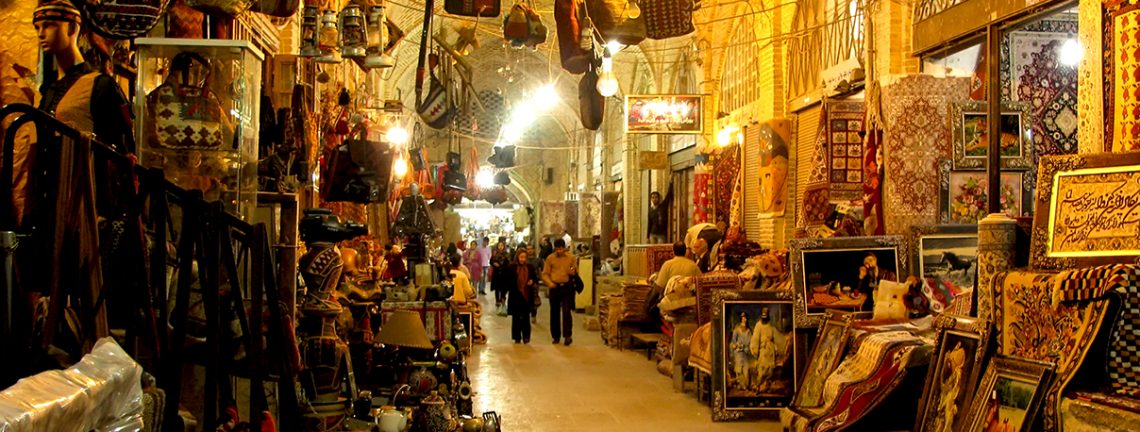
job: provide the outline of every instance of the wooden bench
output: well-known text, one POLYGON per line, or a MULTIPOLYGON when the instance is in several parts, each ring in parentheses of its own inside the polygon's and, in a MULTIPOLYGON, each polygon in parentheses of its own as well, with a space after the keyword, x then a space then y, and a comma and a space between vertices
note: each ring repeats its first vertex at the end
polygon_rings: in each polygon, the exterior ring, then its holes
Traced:
POLYGON ((631 335, 631 348, 642 348, 646 349, 647 359, 652 359, 652 354, 661 338, 662 334, 660 333, 635 333, 631 335))

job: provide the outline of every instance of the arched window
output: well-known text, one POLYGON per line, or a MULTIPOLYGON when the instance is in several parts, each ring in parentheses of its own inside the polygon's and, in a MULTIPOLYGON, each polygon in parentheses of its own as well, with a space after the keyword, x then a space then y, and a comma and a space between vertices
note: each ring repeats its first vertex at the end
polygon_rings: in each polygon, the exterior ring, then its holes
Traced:
POLYGON ((727 39, 720 85, 721 94, 719 112, 729 113, 741 108, 759 98, 759 68, 757 64, 758 52, 753 20, 749 16, 739 22, 731 38, 727 39))

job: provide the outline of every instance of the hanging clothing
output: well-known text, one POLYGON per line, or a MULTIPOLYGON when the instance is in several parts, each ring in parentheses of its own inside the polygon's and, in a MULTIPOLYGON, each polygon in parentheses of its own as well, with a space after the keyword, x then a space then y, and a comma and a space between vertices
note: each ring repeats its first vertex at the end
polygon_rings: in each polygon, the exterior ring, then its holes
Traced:
POLYGON ((38 108, 51 114, 59 120, 81 132, 94 133, 97 140, 113 147, 123 153, 136 153, 133 131, 131 108, 120 88, 113 78, 95 69, 87 63, 80 63, 67 69, 63 76, 48 84, 41 86, 41 99, 38 108))

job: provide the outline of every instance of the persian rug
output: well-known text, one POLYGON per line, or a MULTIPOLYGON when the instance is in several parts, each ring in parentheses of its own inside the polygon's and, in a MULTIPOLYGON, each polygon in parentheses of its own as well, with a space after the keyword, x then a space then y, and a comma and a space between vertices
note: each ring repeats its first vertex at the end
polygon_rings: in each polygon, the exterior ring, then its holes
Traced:
POLYGON ((738 290, 742 289, 742 284, 740 279, 735 272, 728 271, 713 271, 694 277, 693 285, 697 301, 696 319, 698 324, 703 324, 711 321, 713 303, 712 298, 713 290, 720 289, 738 290))
POLYGON ((566 207, 564 202, 548 202, 541 202, 542 235, 561 235, 565 228, 566 214, 566 207))
POLYGON ((1111 59, 1111 72, 1110 91, 1105 91, 1105 97, 1109 98, 1105 113, 1112 113, 1114 121, 1108 122, 1111 133, 1106 139, 1111 138, 1113 152, 1123 152, 1140 150, 1140 89, 1140 51, 1140 8, 1132 7, 1124 7, 1111 15, 1111 25, 1105 30, 1111 45, 1104 50, 1105 57, 1111 59))
POLYGON ((1092 344, 1106 314, 1108 302, 1098 301, 1053 305, 1053 286, 1063 283, 1068 286, 1091 283, 1077 273, 1051 274, 1024 272, 1005 272, 997 275, 993 281, 994 299, 993 313, 999 354, 1053 363, 1055 378, 1046 390, 1042 413, 1045 430, 1057 430, 1061 421, 1058 409, 1062 392, 1072 379, 1092 344))
POLYGON ((1058 61, 1058 52, 1062 44, 1069 39, 1069 34, 1076 34, 1076 21, 1066 22, 1062 21, 1056 27, 1063 29, 1071 26, 1071 33, 1048 33, 1021 31, 1010 33, 1003 51, 1008 50, 1009 58, 1003 65, 1009 65, 1009 85, 1003 87, 1003 93, 1008 91, 1010 100, 1019 101, 1028 108, 1031 117, 1026 121, 1032 132, 1031 139, 1037 155, 1073 154, 1077 152, 1077 68, 1060 65, 1058 61))
POLYGON ((883 89, 883 101, 885 126, 883 148, 885 172, 891 174, 884 179, 883 196, 884 217, 887 234, 906 234, 910 226, 937 224, 938 200, 932 198, 939 193, 939 181, 935 167, 936 160, 951 157, 951 103, 967 99, 971 78, 939 78, 923 75, 915 75, 902 78, 883 89))
POLYGON ((882 206, 882 189, 883 169, 880 150, 884 132, 880 129, 875 129, 868 133, 864 144, 862 197, 864 213, 863 230, 865 235, 885 235, 885 229, 884 210, 882 206))
POLYGON ((579 201, 566 201, 564 209, 565 220, 563 227, 569 232, 571 236, 577 239, 581 237, 579 230, 579 201))
POLYGON ((806 174, 805 181, 797 180, 797 185, 803 185, 805 192, 802 203, 797 203, 797 227, 809 227, 822 225, 826 215, 822 218, 812 215, 811 211, 818 212, 821 205, 825 208, 828 201, 828 188, 827 183, 829 178, 828 171, 827 130, 827 108, 821 110, 817 136, 814 151, 809 165, 810 169, 806 174))
POLYGON ((830 212, 830 200, 829 196, 830 192, 829 187, 825 184, 816 184, 808 187, 804 194, 803 215, 801 219, 806 227, 819 226, 824 224, 830 212))
POLYGON ((651 275, 657 272, 666 261, 673 258, 675 255, 672 248, 672 244, 655 244, 646 246, 647 274, 651 275))
POLYGON ((838 201, 851 201, 860 200, 862 195, 864 147, 861 133, 864 128, 865 107, 862 101, 834 101, 827 104, 826 142, 825 146, 828 156, 828 180, 830 187, 830 199, 838 201))
POLYGON ((580 203, 582 215, 582 219, 579 231, 582 238, 590 238, 594 235, 601 235, 602 203, 599 194, 593 193, 581 195, 580 203))
POLYGON ((1109 381, 1109 386, 1115 394, 1140 399, 1140 266, 1132 265, 1113 265, 1096 267, 1064 272, 1059 275, 1053 291, 1054 306, 1062 302, 1082 301, 1100 299, 1111 293, 1117 293, 1122 300, 1122 307, 1112 326, 1107 349, 1107 370, 1109 381))
MULTIPOLYGON (((733 193, 737 184, 741 166, 740 153, 742 148, 738 145, 734 145, 722 151, 713 162, 714 199, 712 205, 714 209, 715 219, 714 224, 723 227, 731 226, 730 216, 733 193)), ((744 145, 749 145, 747 137, 744 145)))

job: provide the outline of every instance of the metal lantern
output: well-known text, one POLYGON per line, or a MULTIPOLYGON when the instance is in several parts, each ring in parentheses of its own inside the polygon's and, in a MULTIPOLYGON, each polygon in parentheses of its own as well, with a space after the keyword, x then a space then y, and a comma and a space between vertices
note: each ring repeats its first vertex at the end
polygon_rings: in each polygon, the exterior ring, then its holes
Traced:
POLYGON ((369 9, 367 20, 367 55, 364 61, 364 66, 368 68, 383 68, 395 66, 395 59, 386 53, 385 49, 389 42, 389 38, 386 15, 384 6, 374 6, 369 9))
POLYGON ((306 6, 304 9, 301 24, 301 47, 299 52, 299 56, 306 57, 316 57, 322 55, 318 47, 318 8, 315 6, 306 6))
POLYGON ((339 24, 336 11, 332 10, 325 10, 320 19, 320 27, 318 33, 318 47, 322 55, 315 60, 320 63, 338 63, 342 61, 337 50, 340 38, 338 24, 339 24))
POLYGON ((345 57, 364 57, 366 54, 367 32, 365 21, 365 17, 359 5, 349 4, 342 10, 340 18, 341 48, 341 54, 345 57))

